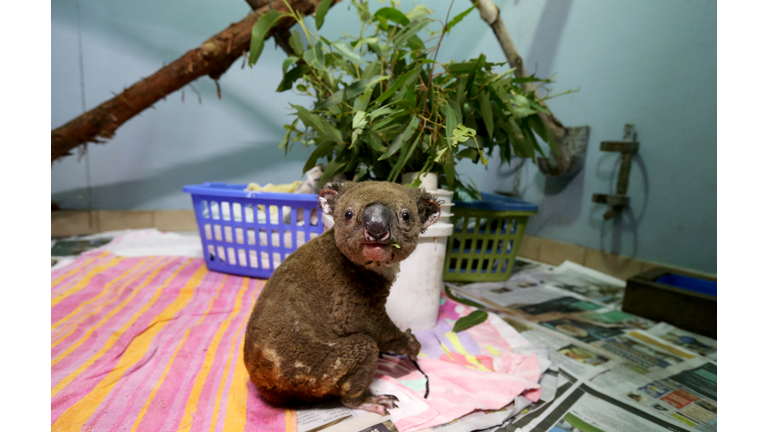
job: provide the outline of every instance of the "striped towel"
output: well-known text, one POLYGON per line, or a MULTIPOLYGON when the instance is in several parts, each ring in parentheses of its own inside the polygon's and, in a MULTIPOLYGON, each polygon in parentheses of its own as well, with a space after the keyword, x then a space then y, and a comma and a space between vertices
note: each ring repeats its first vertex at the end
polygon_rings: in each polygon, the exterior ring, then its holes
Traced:
POLYGON ((242 343, 246 323, 255 300, 266 281, 208 272, 203 259, 179 257, 118 257, 107 252, 92 251, 65 268, 52 272, 51 347, 51 422, 53 431, 101 430, 150 431, 296 431, 296 411, 273 408, 261 401, 249 380, 242 358, 242 343))
MULTIPOLYGON (((51 422, 53 431, 246 431, 297 431, 296 411, 270 407, 260 399, 243 365, 242 343, 248 316, 265 281, 207 271, 204 259, 172 256, 119 257, 109 252, 93 250, 66 267, 52 271, 51 348, 51 422)), ((374 387, 385 382, 421 402, 421 409, 404 412, 394 422, 401 431, 410 431, 446 423, 478 409, 499 409, 521 393, 532 400, 538 400, 540 366, 535 357, 515 354, 515 346, 528 344, 519 334, 493 314, 484 323, 458 334, 451 332, 455 320, 470 313, 472 309, 444 298, 436 328, 415 334, 422 344, 419 363, 430 378, 430 397, 423 400, 426 381, 409 360, 381 358, 374 387)))

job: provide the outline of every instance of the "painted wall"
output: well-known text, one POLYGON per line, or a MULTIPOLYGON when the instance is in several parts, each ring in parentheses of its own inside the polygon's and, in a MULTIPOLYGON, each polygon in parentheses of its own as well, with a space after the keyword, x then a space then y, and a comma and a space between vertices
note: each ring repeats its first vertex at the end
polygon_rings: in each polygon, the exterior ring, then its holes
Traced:
MULTIPOLYGON (((552 111, 568 126, 588 125, 591 130, 584 169, 571 180, 546 179, 531 162, 506 166, 492 159, 488 168, 462 163, 458 172, 473 179, 482 190, 515 191, 541 208, 529 225, 529 234, 642 259, 716 273, 716 2, 689 0, 580 1, 566 0, 497 0, 507 27, 528 68, 539 76, 554 76, 553 93, 579 88, 578 92, 550 100, 552 111), (614 192, 618 170, 618 155, 599 151, 600 141, 621 139, 625 123, 635 123, 641 150, 633 161, 629 190, 632 205, 620 218, 605 222, 601 217, 608 207, 591 203, 592 194, 614 192)), ((216 87, 210 79, 202 79, 176 93, 121 127, 109 144, 89 147, 90 195, 86 186, 86 161, 71 156, 52 166, 52 199, 65 208, 86 208, 90 197, 94 209, 189 209, 192 203, 180 187, 206 181, 281 183, 298 179, 309 151, 297 148, 287 156, 277 148, 291 103, 309 103, 292 93, 275 93, 284 54, 269 41, 256 68, 234 66, 221 78, 222 100, 216 98, 216 87)), ((244 16, 250 10, 243 0, 187 0, 115 2, 62 0, 52 3, 52 99, 51 128, 60 126, 82 112, 78 34, 81 38, 85 104, 88 110, 177 57, 244 16)), ((494 62, 505 59, 489 27, 473 12, 448 36, 440 52, 440 60, 469 58, 484 53, 494 62)), ((330 10, 322 34, 333 39, 341 32, 356 33, 357 15, 343 3, 330 10)), ((447 12, 449 1, 422 0, 441 20, 447 12)), ((456 1, 451 16, 466 8, 470 2, 456 1)), ((413 3, 402 1, 406 10, 413 3)))

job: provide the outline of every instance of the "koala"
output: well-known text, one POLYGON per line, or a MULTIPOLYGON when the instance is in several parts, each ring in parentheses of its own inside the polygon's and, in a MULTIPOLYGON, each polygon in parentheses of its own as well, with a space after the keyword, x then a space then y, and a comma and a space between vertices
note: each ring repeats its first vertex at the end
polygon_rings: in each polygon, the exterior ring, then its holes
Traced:
POLYGON ((330 184, 318 194, 322 210, 333 217, 334 227, 298 248, 277 268, 262 290, 248 321, 244 343, 244 361, 251 380, 265 401, 277 406, 288 406, 303 403, 312 404, 338 397, 345 406, 385 415, 396 406, 396 397, 389 395, 372 395, 368 389, 373 380, 379 352, 391 352, 415 359, 421 347, 409 329, 404 332, 395 326, 384 309, 391 286, 397 275, 400 261, 408 257, 416 248, 419 235, 439 218, 440 208, 434 197, 420 189, 408 188, 395 183, 370 181, 357 183, 330 184))

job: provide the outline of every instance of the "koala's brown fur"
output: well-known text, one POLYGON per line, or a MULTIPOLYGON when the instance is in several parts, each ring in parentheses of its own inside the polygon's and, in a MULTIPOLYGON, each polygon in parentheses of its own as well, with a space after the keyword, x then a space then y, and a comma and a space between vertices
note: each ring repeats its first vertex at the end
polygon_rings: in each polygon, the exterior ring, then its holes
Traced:
POLYGON ((312 403, 338 396, 345 405, 382 414, 394 406, 393 397, 369 395, 368 388, 372 382, 379 352, 393 352, 415 358, 421 347, 410 331, 402 332, 392 323, 385 310, 385 303, 400 262, 412 253, 417 244, 418 234, 439 218, 440 209, 433 197, 424 191, 386 182, 363 182, 331 185, 319 195, 323 210, 334 217, 335 227, 295 250, 278 268, 263 289, 249 319, 244 346, 244 360, 251 379, 265 400, 278 406, 299 402, 312 403), (388 233, 381 231, 386 218, 388 233))

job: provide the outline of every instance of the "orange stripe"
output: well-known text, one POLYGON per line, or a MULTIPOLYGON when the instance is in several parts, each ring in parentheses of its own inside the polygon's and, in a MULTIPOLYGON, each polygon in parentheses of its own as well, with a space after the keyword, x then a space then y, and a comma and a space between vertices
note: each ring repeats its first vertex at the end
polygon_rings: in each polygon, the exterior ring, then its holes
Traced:
MULTIPOLYGON (((52 334, 51 338, 52 342, 51 349, 62 342, 74 332, 85 319, 99 313, 111 304, 119 299, 121 293, 124 288, 153 270, 158 268, 165 260, 159 262, 157 266, 153 266, 146 270, 136 275, 119 289, 120 293, 102 305, 98 306, 97 309, 78 320, 69 322, 62 323, 62 327, 52 334)), ((145 284, 140 286, 136 289, 140 289, 147 284, 145 284)), ((69 316, 64 318, 69 319, 69 316)))
POLYGON ((134 432, 138 427, 147 411, 149 406, 155 395, 164 381, 173 364, 178 353, 187 339, 192 328, 200 325, 212 309, 215 299, 219 297, 222 288, 224 284, 224 278, 219 286, 218 286, 216 294, 211 300, 207 309, 195 326, 191 327, 186 330, 182 339, 176 348, 161 377, 153 389, 144 405, 140 411, 132 427, 131 432, 134 432))
POLYGON ((51 283, 52 287, 60 283, 65 279, 73 275, 92 262, 96 259, 106 257, 108 254, 108 252, 106 252, 94 257, 86 260, 79 266, 78 266, 67 273, 59 277, 51 283))
POLYGON ((295 410, 290 409, 286 409, 286 432, 298 432, 297 421, 297 415, 295 410))
MULTIPOLYGON (((137 296, 139 292, 151 282, 163 268, 170 264, 170 261, 164 265, 156 269, 140 286, 135 289, 129 297, 107 314, 97 323, 91 326, 82 337, 53 359, 51 365, 53 366, 70 354, 81 345, 103 324, 115 315, 126 305, 130 303, 133 298, 137 296)), ((118 332, 113 334, 109 341, 113 343, 117 336, 121 335, 139 316, 135 314, 130 321, 118 332)), ((152 304, 156 300, 159 295, 159 290, 145 307, 145 308, 152 304)), ((169 281, 177 274, 180 269, 179 268, 169 281)), ((54 346, 60 342, 56 341, 53 345, 54 346)), ((139 312, 142 313, 143 309, 139 312)))
MULTIPOLYGON (((155 318, 147 330, 136 337, 121 357, 116 367, 100 381, 90 393, 66 410, 56 421, 52 426, 52 431, 67 431, 80 429, 93 414, 119 381, 126 369, 134 365, 145 356, 154 338, 167 324, 173 318, 187 305, 194 295, 194 290, 200 283, 207 272, 206 266, 201 266, 194 274, 180 291, 177 299, 155 318)), ((180 267, 168 281, 172 280, 180 270, 187 266, 192 260, 190 259, 180 267)), ((158 294, 168 284, 166 283, 158 290, 158 294)))
MULTIPOLYGON (((223 432, 243 432, 245 429, 247 410, 247 385, 249 377, 245 368, 243 355, 243 349, 240 349, 234 371, 234 376, 228 394, 226 415, 223 432)), ((261 286, 253 292, 250 305, 253 305, 257 294, 263 286, 263 281, 261 281, 261 286)), ((247 323, 249 317, 246 317, 244 323, 247 323)))
POLYGON ((196 411, 197 406, 202 389, 213 363, 221 338, 228 327, 234 316, 240 309, 242 305, 242 299, 246 285, 238 292, 235 302, 235 307, 224 322, 219 326, 217 331, 207 349, 204 361, 196 377, 184 411, 184 416, 178 425, 185 425, 192 421, 192 413, 196 411))
MULTIPOLYGON (((52 397, 54 396, 65 387, 85 370, 98 360, 104 353, 110 349, 121 335, 125 333, 128 328, 158 300, 164 288, 177 276, 179 272, 191 262, 191 259, 183 264, 171 275, 167 279, 156 291, 154 295, 147 304, 144 305, 141 310, 134 314, 128 322, 124 324, 122 328, 116 332, 112 333, 109 338, 100 351, 90 358, 74 372, 70 374, 57 384, 52 391, 52 397)), ((136 289, 133 294, 120 305, 106 316, 98 323, 91 327, 89 329, 83 337, 60 354, 52 362, 52 366, 62 360, 83 343, 95 330, 99 329, 101 325, 118 312, 123 306, 131 301, 138 291, 151 281, 151 279, 163 268, 159 268, 153 274, 141 287, 136 289)))
MULTIPOLYGON (((147 261, 145 258, 136 265, 105 285, 104 290, 97 296, 81 304, 73 311, 65 317, 60 319, 55 323, 52 324, 51 329, 54 330, 61 325, 65 323, 79 312, 85 307, 94 303, 103 297, 109 292, 111 287, 116 284, 122 279, 130 274, 147 261)), ((147 270, 135 276, 126 283, 126 285, 131 283, 139 277, 147 272, 147 270)), ((93 314, 90 314, 83 318, 84 319, 93 314)), ((121 288, 125 286, 124 284, 121 288)), ((109 303, 108 301, 105 305, 109 303)))
MULTIPOLYGON (((216 396, 213 408, 214 408, 210 429, 213 432, 215 428, 217 421, 219 408, 221 403, 221 399, 229 373, 229 369, 234 352, 235 347, 237 344, 241 330, 248 320, 246 316, 246 319, 242 320, 235 333, 230 345, 230 349, 225 364, 224 372, 222 376, 216 396)), ((249 279, 247 278, 243 278, 243 289, 247 291, 249 279)))
POLYGON ((115 257, 106 264, 97 266, 92 269, 76 284, 74 286, 63 293, 56 295, 51 301, 51 306, 53 307, 57 305, 73 294, 78 292, 88 285, 93 277, 118 264, 124 258, 115 257))

